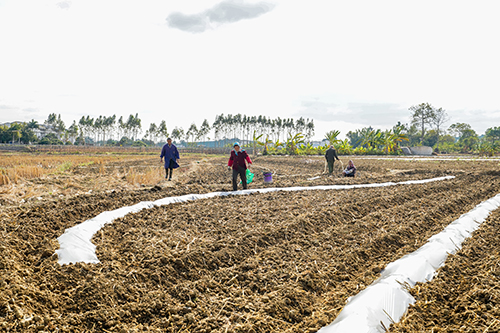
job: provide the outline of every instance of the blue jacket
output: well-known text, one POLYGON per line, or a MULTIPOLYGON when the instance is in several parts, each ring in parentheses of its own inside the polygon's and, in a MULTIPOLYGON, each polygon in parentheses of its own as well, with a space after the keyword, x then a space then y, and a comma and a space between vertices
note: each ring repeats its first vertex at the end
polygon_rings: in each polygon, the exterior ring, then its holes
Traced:
POLYGON ((160 158, 164 158, 165 166, 165 168, 168 168, 170 164, 170 160, 173 160, 174 163, 173 168, 178 168, 179 166, 175 160, 180 159, 178 150, 177 150, 176 146, 172 144, 169 148, 169 144, 165 144, 162 149, 161 153, 160 158))

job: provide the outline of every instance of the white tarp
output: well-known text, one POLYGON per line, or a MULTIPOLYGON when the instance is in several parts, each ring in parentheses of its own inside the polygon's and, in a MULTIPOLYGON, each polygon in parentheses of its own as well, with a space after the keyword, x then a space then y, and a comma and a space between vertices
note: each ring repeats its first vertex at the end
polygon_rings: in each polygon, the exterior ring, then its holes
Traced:
POLYGON ((356 157, 357 160, 385 160, 408 161, 464 161, 473 162, 482 161, 480 162, 487 161, 491 161, 496 162, 500 161, 500 157, 489 157, 483 158, 463 156, 456 156, 434 157, 423 157, 414 155, 411 157, 401 157, 393 156, 395 157, 381 156, 376 156, 370 157, 366 156, 360 157, 356 157))
POLYGON ((500 206, 500 193, 494 197, 482 203, 450 224, 441 232, 431 237, 426 244, 414 252, 405 256, 400 259, 389 264, 381 274, 381 277, 355 296, 348 299, 347 303, 334 322, 318 331, 318 333, 339 333, 343 332, 372 333, 386 332, 384 325, 387 329, 392 322, 398 322, 406 311, 409 305, 414 303, 414 298, 408 293, 407 289, 412 287, 418 282, 425 282, 432 279, 437 269, 443 265, 448 255, 458 251, 463 241, 471 235, 486 219, 491 212, 500 206))
POLYGON ((371 184, 337 185, 328 185, 305 187, 265 188, 231 192, 215 192, 204 194, 191 194, 175 197, 169 197, 157 200, 153 202, 141 202, 135 205, 123 207, 112 211, 104 212, 89 220, 85 221, 80 224, 66 230, 58 239, 60 245, 60 249, 56 251, 61 265, 78 262, 93 263, 100 263, 95 252, 95 246, 91 241, 94 234, 102 228, 105 224, 112 223, 115 219, 123 217, 128 214, 138 212, 143 209, 147 209, 156 206, 168 205, 172 203, 185 202, 195 200, 205 199, 219 196, 236 195, 244 195, 252 193, 265 193, 279 191, 295 191, 318 190, 336 190, 373 187, 379 187, 412 184, 421 184, 430 182, 454 179, 454 175, 429 179, 402 182, 398 183, 391 182, 371 184))

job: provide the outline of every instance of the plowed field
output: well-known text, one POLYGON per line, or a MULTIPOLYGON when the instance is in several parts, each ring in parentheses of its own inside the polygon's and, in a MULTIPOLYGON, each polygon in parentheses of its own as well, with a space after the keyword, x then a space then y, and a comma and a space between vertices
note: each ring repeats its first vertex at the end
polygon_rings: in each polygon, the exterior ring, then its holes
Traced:
POLYGON ((466 241, 461 251, 449 258, 445 266, 439 270, 437 277, 430 283, 418 284, 411 292, 417 301, 415 305, 411 306, 406 317, 398 324, 393 327, 391 331, 398 332, 500 332, 500 239, 499 235, 500 225, 500 211, 495 211, 476 233, 473 238, 466 241))
MULTIPOLYGON (((191 193, 203 193, 230 189, 230 172, 225 169, 226 158, 192 156, 183 158, 181 168, 174 172, 174 182, 165 182, 160 168, 156 181, 145 184, 125 187, 125 179, 116 176, 124 162, 111 161, 97 172, 91 168, 73 169, 62 175, 48 176, 35 181, 41 184, 63 177, 78 179, 81 188, 62 197, 48 197, 19 204, 10 197, 0 210, 0 331, 13 332, 314 332, 335 319, 347 300, 374 281, 387 264, 417 249, 431 236, 481 202, 497 194, 500 188, 498 161, 416 161, 363 159, 355 160, 360 176, 353 179, 324 175, 324 158, 260 157, 254 160, 255 181, 249 188, 392 182, 455 175, 454 179, 424 184, 345 190, 327 190, 271 193, 221 197, 154 208, 126 216, 103 228, 93 238, 101 264, 80 263, 60 266, 54 252, 59 246, 56 239, 68 228, 106 211, 143 201, 191 193), (264 184, 262 174, 264 170, 273 171, 274 184, 264 184)), ((471 309, 477 300, 460 292, 460 288, 488 303, 477 305, 485 325, 495 325, 493 318, 498 318, 498 244, 492 241, 498 234, 498 216, 496 212, 478 233, 484 243, 474 237, 452 261, 465 255, 467 263, 453 263, 443 269, 443 285, 435 288, 441 290, 455 279, 461 283, 441 298, 431 287, 434 283, 419 287, 418 300, 445 302, 436 308, 417 304, 410 317, 423 320, 410 323, 405 319, 401 332, 419 331, 429 327, 448 329, 440 319, 445 308, 450 319, 457 317, 457 325, 466 325, 469 318, 463 309, 471 309), (467 253, 467 247, 475 242, 482 243, 480 253, 474 245, 467 253), (487 270, 490 263, 497 263, 496 269, 487 270)), ((159 158, 146 157, 131 162, 136 169, 157 168, 159 158)))

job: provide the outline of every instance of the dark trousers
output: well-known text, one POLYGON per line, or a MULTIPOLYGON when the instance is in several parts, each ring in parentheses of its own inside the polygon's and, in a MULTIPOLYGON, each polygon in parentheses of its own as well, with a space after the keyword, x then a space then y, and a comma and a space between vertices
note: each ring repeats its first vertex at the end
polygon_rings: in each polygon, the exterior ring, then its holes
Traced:
POLYGON ((167 168, 165 169, 166 171, 166 178, 170 178, 172 177, 173 169, 174 168, 167 168))
POLYGON ((243 188, 243 189, 247 189, 246 169, 240 166, 239 166, 237 170, 233 169, 232 180, 233 190, 236 191, 238 186, 237 179, 238 174, 239 174, 242 182, 243 188))
POLYGON ((330 175, 331 174, 333 173, 334 165, 334 160, 331 161, 327 160, 327 162, 330 175))
POLYGON ((175 165, 175 161, 171 159, 170 159, 168 168, 164 168, 166 169, 166 178, 170 178, 170 179, 172 178, 173 170, 173 166, 175 165))

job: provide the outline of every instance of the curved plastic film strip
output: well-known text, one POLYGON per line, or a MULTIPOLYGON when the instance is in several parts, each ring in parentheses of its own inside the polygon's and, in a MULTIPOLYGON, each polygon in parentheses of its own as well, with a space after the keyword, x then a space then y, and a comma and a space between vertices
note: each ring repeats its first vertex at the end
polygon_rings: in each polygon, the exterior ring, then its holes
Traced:
POLYGON ((58 261, 61 265, 80 262, 89 263, 100 263, 95 252, 96 247, 91 241, 94 234, 107 224, 130 213, 134 213, 157 206, 162 206, 174 203, 184 202, 211 198, 219 196, 238 195, 245 195, 253 193, 266 193, 280 191, 297 191, 320 190, 339 190, 359 188, 368 188, 390 186, 412 184, 421 184, 431 182, 453 179, 454 175, 436 178, 395 183, 393 182, 369 184, 341 185, 331 185, 304 187, 266 188, 229 192, 213 192, 205 194, 190 194, 181 196, 164 198, 155 201, 141 202, 135 205, 123 207, 112 211, 103 212, 95 217, 68 229, 58 239, 60 245, 60 249, 55 251, 59 257, 58 261))
POLYGON ((473 209, 448 225, 443 231, 433 236, 419 249, 387 265, 380 278, 358 294, 348 299, 348 302, 333 323, 319 330, 318 333, 337 333, 344 332, 371 333, 386 332, 392 322, 398 322, 406 311, 409 305, 415 303, 414 299, 407 290, 412 287, 418 282, 430 281, 434 276, 437 269, 443 265, 448 255, 456 253, 465 239, 469 237, 486 219, 492 211, 500 207, 500 193, 494 197, 478 205, 473 209))

